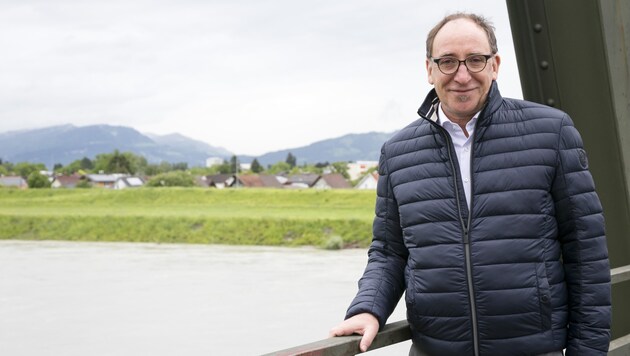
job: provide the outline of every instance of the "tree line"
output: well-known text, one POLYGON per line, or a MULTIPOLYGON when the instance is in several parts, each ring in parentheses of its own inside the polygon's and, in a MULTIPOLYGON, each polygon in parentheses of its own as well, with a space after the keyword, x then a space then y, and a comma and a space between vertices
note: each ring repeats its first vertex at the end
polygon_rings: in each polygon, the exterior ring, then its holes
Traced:
MULTIPOLYGON (((310 164, 297 165, 297 158, 292 153, 288 153, 286 159, 264 167, 254 158, 248 170, 242 170, 238 157, 234 155, 228 160, 224 160, 222 164, 206 167, 188 167, 187 162, 171 163, 167 162, 155 163, 149 163, 145 157, 129 152, 120 152, 116 150, 111 153, 98 154, 93 160, 85 156, 66 165, 60 163, 54 164, 53 171, 54 175, 71 175, 75 174, 84 175, 96 173, 111 174, 126 174, 134 176, 153 177, 147 182, 147 186, 165 186, 169 185, 188 186, 193 186, 195 182, 193 176, 224 174, 287 174, 302 174, 306 173, 323 174, 326 169, 342 174, 348 180, 347 162, 325 162, 310 164)), ((0 159, 0 176, 20 176, 28 182, 29 187, 51 187, 47 176, 40 173, 47 170, 43 163, 35 163, 25 162, 13 163, 0 159)))

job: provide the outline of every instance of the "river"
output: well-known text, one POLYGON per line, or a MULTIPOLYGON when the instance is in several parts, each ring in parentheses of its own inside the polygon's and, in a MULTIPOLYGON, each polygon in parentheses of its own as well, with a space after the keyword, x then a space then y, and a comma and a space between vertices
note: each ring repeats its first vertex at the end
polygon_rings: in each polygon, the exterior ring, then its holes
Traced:
MULTIPOLYGON (((132 243, 103 243, 0 240, 0 354, 13 356, 52 355, 258 355, 326 338, 328 330, 342 320, 346 308, 356 292, 356 283, 367 261, 366 250, 327 251, 310 248, 245 247, 233 246, 132 243)), ((407 355, 410 341, 372 352, 366 355, 407 355)), ((401 302, 389 322, 404 319, 404 306, 401 302)))

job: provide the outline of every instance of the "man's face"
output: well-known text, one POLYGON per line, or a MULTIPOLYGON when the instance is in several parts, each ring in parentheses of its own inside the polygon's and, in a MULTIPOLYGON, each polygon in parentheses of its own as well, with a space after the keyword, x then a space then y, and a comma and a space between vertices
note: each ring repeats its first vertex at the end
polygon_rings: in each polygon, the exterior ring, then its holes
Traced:
MULTIPOLYGON (((444 112, 452 121, 468 121, 483 107, 493 80, 497 79, 500 57, 496 55, 489 59, 486 66, 480 73, 470 73, 463 62, 455 73, 448 75, 442 73, 438 68, 437 64, 427 58, 426 63, 429 83, 434 85, 444 112)), ((491 51, 489 42, 485 31, 469 19, 456 19, 445 24, 436 35, 433 43, 432 58, 453 57, 464 61, 469 55, 490 55, 491 51)))

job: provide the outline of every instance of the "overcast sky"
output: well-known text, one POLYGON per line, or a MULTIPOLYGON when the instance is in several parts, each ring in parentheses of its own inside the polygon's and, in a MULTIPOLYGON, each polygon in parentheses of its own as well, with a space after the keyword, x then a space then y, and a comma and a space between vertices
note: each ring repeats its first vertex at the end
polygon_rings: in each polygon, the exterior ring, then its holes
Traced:
POLYGON ((473 11, 484 15, 495 23, 502 62, 498 80, 503 96, 522 97, 508 20, 505 0, 462 1, 378 0, 74 0, 0 0, 0 132, 72 123, 78 126, 101 124, 130 126, 142 132, 165 134, 176 132, 237 153, 256 155, 276 150, 300 146, 350 133, 391 132, 416 119, 416 110, 429 89, 424 62, 424 45, 427 31, 445 15, 455 11, 473 11))

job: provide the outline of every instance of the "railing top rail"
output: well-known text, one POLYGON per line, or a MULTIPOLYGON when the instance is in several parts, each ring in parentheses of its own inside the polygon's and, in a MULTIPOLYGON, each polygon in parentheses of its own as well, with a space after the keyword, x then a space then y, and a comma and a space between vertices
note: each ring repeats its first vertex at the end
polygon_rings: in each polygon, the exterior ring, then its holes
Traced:
MULTIPOLYGON (((359 353, 359 343, 361 339, 361 335, 352 335, 325 339, 311 343, 275 352, 269 353, 262 356, 339 356, 354 355, 359 353)), ((372 350, 388 346, 397 343, 409 340, 411 335, 408 323, 405 319, 393 323, 387 324, 376 336, 369 350, 372 350)), ((609 355, 628 355, 630 352, 630 334, 614 340, 610 343, 609 355)), ((611 269, 611 283, 616 284, 630 280, 630 265, 620 267, 611 269)))
POLYGON ((626 265, 626 266, 619 267, 617 268, 611 269, 611 280, 612 284, 615 284, 630 280, 630 265, 626 265))
MULTIPOLYGON (((288 349, 270 353, 262 356, 330 356, 353 355, 358 353, 361 335, 353 335, 351 336, 345 336, 326 339, 303 345, 288 349)), ((406 320, 403 320, 386 325, 376 336, 370 348, 372 350, 391 345, 395 343, 402 342, 410 339, 411 337, 409 326, 406 320)))

